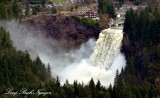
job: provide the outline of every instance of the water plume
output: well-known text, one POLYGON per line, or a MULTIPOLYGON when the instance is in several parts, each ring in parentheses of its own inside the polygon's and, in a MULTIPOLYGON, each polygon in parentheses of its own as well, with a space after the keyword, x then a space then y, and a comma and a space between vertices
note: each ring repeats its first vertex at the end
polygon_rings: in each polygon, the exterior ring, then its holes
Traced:
POLYGON ((51 38, 49 38, 43 35, 44 31, 43 30, 38 31, 34 29, 30 30, 28 29, 31 29, 23 25, 13 21, 9 21, 11 22, 0 22, 0 25, 5 27, 10 33, 13 44, 17 49, 17 50, 21 50, 23 51, 28 50, 29 54, 30 54, 32 59, 34 59, 37 55, 40 57, 41 61, 47 65, 48 63, 52 66, 51 67, 52 74, 55 78, 57 75, 60 79, 61 85, 65 83, 66 79, 71 83, 73 83, 75 79, 79 82, 84 82, 82 83, 87 84, 89 82, 92 77, 96 83, 99 79, 101 83, 101 84, 107 87, 111 84, 113 85, 116 71, 119 70, 120 73, 122 68, 124 68, 126 63, 124 55, 120 52, 121 41, 123 37, 123 35, 122 31, 115 30, 111 29, 103 30, 100 34, 99 38, 95 44, 95 39, 91 39, 87 42, 82 44, 79 49, 67 51, 67 52, 61 48, 59 43, 51 38))
POLYGON ((75 62, 64 69, 64 71, 62 71, 66 74, 60 74, 61 77, 63 77, 61 81, 62 81, 63 84, 67 78, 72 84, 75 79, 79 81, 80 82, 87 83, 92 77, 96 83, 99 79, 101 83, 101 84, 107 87, 111 84, 114 85, 114 80, 117 69, 120 73, 121 71, 121 69, 125 67, 126 63, 124 55, 121 53, 120 52, 121 42, 123 38, 123 34, 122 30, 110 29, 106 29, 101 32, 99 37, 97 41, 95 46, 94 51, 91 56, 91 57, 87 59, 83 59, 79 62, 75 62))

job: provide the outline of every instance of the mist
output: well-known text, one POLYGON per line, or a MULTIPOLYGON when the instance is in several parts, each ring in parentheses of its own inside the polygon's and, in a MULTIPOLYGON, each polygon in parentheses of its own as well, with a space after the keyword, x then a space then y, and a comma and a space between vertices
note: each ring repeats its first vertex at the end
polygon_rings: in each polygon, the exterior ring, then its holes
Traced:
POLYGON ((101 84, 107 87, 111 84, 113 85, 114 83, 115 74, 117 70, 121 73, 121 69, 125 67, 126 64, 125 57, 122 53, 118 53, 118 54, 114 59, 112 64, 110 68, 106 70, 105 68, 103 69, 98 66, 92 66, 89 62, 91 54, 92 55, 96 40, 92 39, 89 40, 81 45, 80 48, 68 51, 66 51, 62 48, 61 47, 60 43, 53 39, 42 34, 46 32, 42 30, 35 30, 35 29, 18 23, 14 21, 9 21, 11 22, 2 21, 4 22, 0 22, 0 25, 6 28, 6 30, 10 32, 11 38, 13 42, 14 47, 18 50, 25 51, 26 49, 29 53, 32 59, 34 59, 38 56, 39 56, 41 60, 45 65, 50 64, 51 68, 52 76, 54 77, 58 76, 62 85, 65 83, 66 79, 71 83, 73 83, 75 79, 76 80, 81 83, 87 84, 91 79, 92 77, 96 83, 99 79, 101 83, 101 84))

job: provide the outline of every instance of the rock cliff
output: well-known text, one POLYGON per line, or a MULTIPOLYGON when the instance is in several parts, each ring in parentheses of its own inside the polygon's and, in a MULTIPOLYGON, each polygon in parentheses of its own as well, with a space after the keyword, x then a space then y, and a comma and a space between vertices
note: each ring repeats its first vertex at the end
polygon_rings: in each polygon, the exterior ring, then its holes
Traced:
POLYGON ((74 48, 85 42, 90 38, 95 37, 93 38, 98 38, 98 37, 100 30, 99 28, 88 25, 86 25, 83 23, 82 23, 80 19, 76 17, 62 16, 40 15, 40 16, 33 18, 27 20, 27 24, 35 29, 43 31, 43 34, 44 32, 46 36, 51 37, 59 42, 60 45, 65 48, 74 48))

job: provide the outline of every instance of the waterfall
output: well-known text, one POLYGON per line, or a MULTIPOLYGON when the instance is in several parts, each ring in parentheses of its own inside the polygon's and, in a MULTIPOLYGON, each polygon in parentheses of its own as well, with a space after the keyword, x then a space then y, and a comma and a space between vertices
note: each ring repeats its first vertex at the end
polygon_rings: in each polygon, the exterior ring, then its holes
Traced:
POLYGON ((100 68, 105 69, 103 68, 108 69, 109 69, 112 64, 114 59, 120 52, 121 42, 123 38, 123 34, 122 30, 114 29, 106 29, 102 31, 101 32, 99 36, 99 38, 96 43, 96 46, 95 46, 93 54, 91 56, 90 63, 95 66, 100 66, 100 68))
POLYGON ((99 38, 96 43, 96 46, 94 40, 90 40, 80 46, 80 49, 75 50, 71 50, 67 53, 65 52, 60 48, 58 48, 59 52, 57 52, 53 51, 53 47, 58 47, 59 44, 58 44, 51 39, 44 37, 46 36, 40 35, 35 35, 36 30, 28 31, 28 28, 23 26, 22 24, 19 24, 13 21, 14 22, 8 22, 5 24, 0 22, 0 25, 5 26, 10 33, 11 34, 11 38, 15 47, 19 50, 23 51, 28 50, 30 55, 34 60, 34 57, 38 55, 40 57, 41 61, 47 65, 48 63, 51 65, 51 69, 53 76, 58 76, 60 80, 61 84, 65 84, 66 78, 71 84, 76 80, 81 83, 88 84, 88 83, 92 77, 96 83, 99 79, 101 83, 104 87, 109 87, 110 84, 114 85, 114 80, 117 69, 118 70, 120 74, 122 68, 125 68, 126 62, 125 57, 122 52, 121 54, 120 51, 121 43, 123 36, 122 30, 116 30, 119 28, 111 29, 106 29, 101 32, 99 36, 99 38), (71 59, 72 57, 72 61, 70 61, 71 59))
MULTIPOLYGON (((106 29, 100 32, 99 38, 96 42, 93 52, 90 57, 91 58, 85 59, 80 60, 82 61, 75 62, 72 64, 66 67, 59 76, 63 77, 65 79, 62 79, 62 83, 64 83, 67 78, 70 83, 73 83, 74 80, 78 80, 76 81, 81 82, 83 81, 84 84, 87 84, 92 77, 96 83, 99 79, 101 83, 101 84, 105 86, 105 87, 109 87, 110 84, 114 85, 114 80, 117 69, 121 74, 121 69, 124 68, 125 68, 126 62, 125 57, 121 52, 120 54, 121 42, 123 38, 123 34, 122 30, 114 29, 106 29)), ((87 51, 90 48, 88 46, 88 49, 86 48, 87 51)), ((88 51, 83 52, 85 53, 89 52, 88 51)))

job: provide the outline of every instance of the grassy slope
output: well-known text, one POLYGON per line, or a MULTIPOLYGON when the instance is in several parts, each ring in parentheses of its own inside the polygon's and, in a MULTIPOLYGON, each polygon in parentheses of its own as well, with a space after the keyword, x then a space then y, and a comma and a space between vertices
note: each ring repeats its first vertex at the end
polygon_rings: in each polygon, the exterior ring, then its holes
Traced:
POLYGON ((64 2, 68 0, 66 0, 51 0, 54 2, 64 2))

